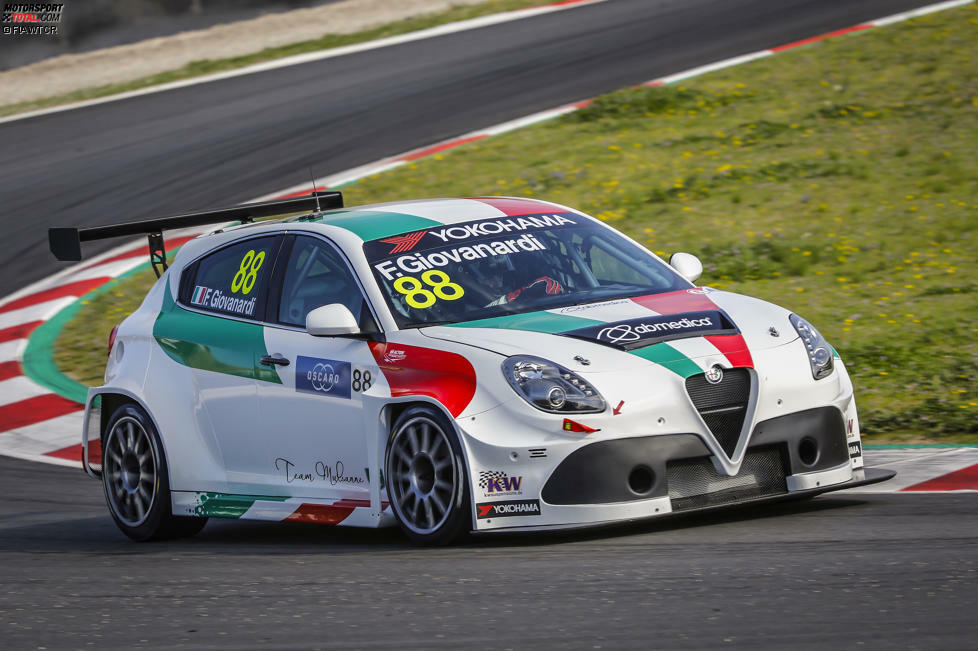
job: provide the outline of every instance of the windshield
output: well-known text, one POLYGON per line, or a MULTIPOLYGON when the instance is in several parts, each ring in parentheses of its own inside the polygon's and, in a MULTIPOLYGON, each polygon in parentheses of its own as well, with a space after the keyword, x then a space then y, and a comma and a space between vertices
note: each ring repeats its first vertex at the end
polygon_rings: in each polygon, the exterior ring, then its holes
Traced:
POLYGON ((614 299, 666 292, 690 287, 689 283, 651 254, 609 229, 571 212, 497 218, 443 226, 365 242, 363 250, 399 327, 404 328, 459 322, 614 299))

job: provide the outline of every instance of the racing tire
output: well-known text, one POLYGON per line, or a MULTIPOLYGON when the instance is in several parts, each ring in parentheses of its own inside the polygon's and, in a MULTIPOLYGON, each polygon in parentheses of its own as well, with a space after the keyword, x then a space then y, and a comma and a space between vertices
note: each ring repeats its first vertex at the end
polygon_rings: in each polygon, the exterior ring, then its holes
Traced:
POLYGON ((143 409, 136 404, 128 403, 119 407, 111 417, 103 439, 103 486, 110 513, 119 529, 132 540, 140 542, 192 536, 201 530, 207 522, 207 517, 174 516, 172 512, 167 464, 156 427, 143 409))
POLYGON ((445 545, 460 541, 468 534, 472 520, 472 515, 465 462, 455 429, 449 419, 437 409, 420 405, 410 407, 400 414, 395 423, 388 444, 385 459, 386 488, 393 513, 407 537, 416 544, 429 545, 445 545))

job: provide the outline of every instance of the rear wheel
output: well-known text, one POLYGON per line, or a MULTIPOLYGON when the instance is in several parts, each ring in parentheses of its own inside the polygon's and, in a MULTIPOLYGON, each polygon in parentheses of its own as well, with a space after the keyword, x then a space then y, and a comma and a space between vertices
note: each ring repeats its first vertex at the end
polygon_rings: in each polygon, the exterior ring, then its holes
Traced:
POLYGON ((158 433, 151 420, 141 408, 134 404, 126 404, 119 407, 111 417, 103 443, 103 485, 110 512, 120 530, 133 540, 142 541, 172 538, 194 535, 206 524, 207 518, 174 516, 172 512, 167 468, 158 433))
POLYGON ((448 544, 457 540, 467 533, 471 522, 471 513, 467 477, 462 453, 453 426, 442 413, 431 407, 417 406, 408 408, 398 418, 388 445, 386 457, 387 492, 395 515, 405 533, 413 542, 432 545, 448 544))

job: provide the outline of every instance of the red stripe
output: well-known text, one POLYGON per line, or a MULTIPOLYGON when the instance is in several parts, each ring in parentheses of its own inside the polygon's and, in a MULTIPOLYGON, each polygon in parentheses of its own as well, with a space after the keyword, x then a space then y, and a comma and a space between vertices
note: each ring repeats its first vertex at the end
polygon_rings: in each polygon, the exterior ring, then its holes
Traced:
POLYGON ((727 357, 733 368, 754 368, 752 358, 747 345, 740 333, 735 335, 717 335, 703 337, 708 341, 727 357))
POLYGON ((73 282, 29 295, 6 304, 0 307, 0 313, 3 313, 26 307, 69 296, 80 296, 112 279, 108 277, 100 277, 73 282))
POLYGON ((421 347, 390 343, 370 342, 370 350, 388 382, 393 397, 420 395, 432 397, 443 405, 455 418, 471 403, 476 389, 476 375, 474 367, 465 357, 456 353, 421 347))
POLYGON ((0 343, 10 341, 27 337, 33 330, 45 321, 42 320, 31 322, 9 327, 0 331, 0 343))
POLYGON ((0 381, 23 375, 19 362, 15 361, 10 361, 6 362, 0 363, 0 381))
POLYGON ((486 138, 488 134, 479 134, 477 135, 460 139, 427 148, 421 149, 407 154, 398 159, 404 161, 413 161, 465 144, 486 138))
MULTIPOLYGON (((369 508, 371 504, 370 500, 365 500, 348 499, 344 500, 335 501, 332 506, 341 506, 359 508, 369 508)), ((382 509, 386 509, 389 504, 388 502, 382 501, 382 509)))
POLYGON ((978 464, 973 465, 902 489, 902 491, 941 491, 964 490, 978 490, 978 464))
POLYGON ((50 452, 45 453, 44 456, 47 456, 64 459, 77 462, 81 461, 82 448, 81 444, 78 444, 50 452))
POLYGON ((630 299, 636 303, 661 314, 676 314, 685 312, 718 310, 717 306, 709 299, 707 294, 700 293, 700 290, 682 290, 678 291, 635 298, 630 299))
POLYGON ((771 48, 771 52, 780 52, 789 49, 817 42, 825 39, 843 35, 854 32, 872 28, 873 24, 864 23, 813 37, 771 48))
MULTIPOLYGON (((87 270, 104 264, 139 257, 148 257, 150 247, 146 246, 121 253, 106 259, 95 262, 80 269, 79 272, 87 270)), ((165 240, 167 249, 170 250, 182 245, 188 241, 197 237, 197 235, 190 235, 165 240)))
POLYGON ((656 87, 664 85, 664 80, 658 79, 641 84, 641 86, 646 87, 656 87))
POLYGON ((303 503, 290 515, 283 521, 290 522, 297 522, 312 523, 332 525, 339 524, 349 516, 356 507, 350 506, 307 504, 303 503))
MULTIPOLYGON (((44 456, 49 456, 77 462, 81 462, 81 457, 83 450, 82 444, 77 444, 53 451, 45 453, 44 456)), ((95 464, 101 464, 101 441, 97 439, 89 441, 89 462, 95 464)))
POLYGON ((0 433, 51 419, 83 409, 82 405, 64 398, 56 394, 51 393, 0 406, 0 433))
POLYGON ((503 212, 508 216, 515 216, 547 213, 556 211, 561 212, 566 212, 566 209, 560 207, 548 202, 529 199, 497 197, 473 197, 474 200, 487 204, 503 212))

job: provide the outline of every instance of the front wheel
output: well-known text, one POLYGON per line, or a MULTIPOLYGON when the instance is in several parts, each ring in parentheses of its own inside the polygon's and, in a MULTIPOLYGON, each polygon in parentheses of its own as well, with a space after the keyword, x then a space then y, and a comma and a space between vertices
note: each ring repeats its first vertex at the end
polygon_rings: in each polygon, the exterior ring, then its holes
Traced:
POLYGON ((471 512, 467 476, 462 453, 453 427, 446 417, 436 409, 425 406, 414 406, 404 411, 395 423, 386 454, 387 492, 394 514, 406 535, 417 544, 442 545, 454 542, 466 534, 471 523, 471 512))
POLYGON ((140 407, 134 404, 126 404, 119 407, 111 417, 103 443, 103 485, 108 505, 113 518, 120 530, 131 539, 138 541, 165 539, 194 535, 206 524, 207 518, 174 516, 172 513, 167 466, 158 434, 152 421, 140 407))

